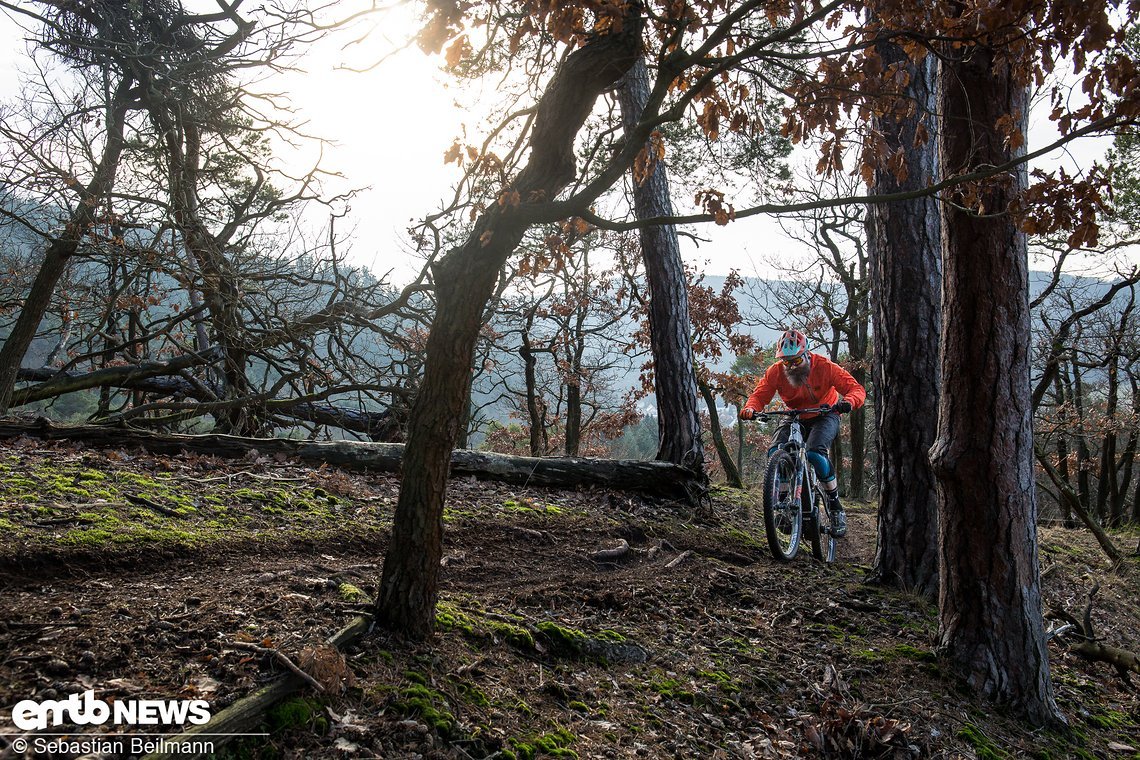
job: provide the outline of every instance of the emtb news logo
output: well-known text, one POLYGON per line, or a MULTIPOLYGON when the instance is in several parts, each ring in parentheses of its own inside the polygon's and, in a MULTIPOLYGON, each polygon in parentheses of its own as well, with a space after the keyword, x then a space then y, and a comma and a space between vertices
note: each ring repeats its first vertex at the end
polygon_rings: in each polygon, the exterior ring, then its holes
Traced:
POLYGON ((202 700, 123 700, 110 703, 95 698, 94 690, 87 690, 82 695, 74 694, 63 700, 22 700, 12 708, 12 719, 15 725, 22 730, 40 730, 68 723, 80 725, 102 725, 110 720, 117 725, 141 725, 206 724, 211 718, 208 701, 202 700))

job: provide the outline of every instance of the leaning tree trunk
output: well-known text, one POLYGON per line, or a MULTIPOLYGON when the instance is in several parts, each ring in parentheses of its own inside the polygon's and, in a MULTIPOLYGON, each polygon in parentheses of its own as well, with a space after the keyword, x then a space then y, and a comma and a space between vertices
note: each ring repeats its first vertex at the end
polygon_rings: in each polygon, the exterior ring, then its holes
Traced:
MULTIPOLYGON (((659 446, 657 459, 682 465, 697 471, 703 470, 704 463, 686 282, 676 229, 672 224, 644 227, 640 233, 642 252, 650 296, 649 320, 656 400, 658 408, 659 446)), ((658 161, 646 178, 633 177, 634 210, 638 219, 672 216, 673 212, 665 166, 658 161)), ((638 123, 649 99, 650 90, 644 57, 639 57, 623 80, 620 93, 622 119, 627 133, 638 123)), ((647 144, 646 151, 652 151, 653 147, 647 144)))
MULTIPOLYGON (((938 207, 933 197, 924 197, 869 206, 866 221, 871 278, 876 429, 878 438, 878 476, 880 497, 877 548, 872 577, 878 583, 910 591, 933 600, 938 594, 937 531, 937 495, 928 455, 936 431, 939 384, 938 346, 941 320, 940 249, 938 207)), ((937 157, 933 141, 915 145, 915 131, 920 125, 931 131, 935 102, 936 57, 929 56, 913 67, 907 93, 918 106, 914 116, 885 115, 876 121, 890 147, 904 149, 908 176, 900 183, 891 171, 877 170, 873 195, 921 189, 938 176, 937 157)), ((907 56, 897 45, 877 44, 884 64, 905 63, 907 56)))
POLYGON ((125 142, 124 135, 126 116, 132 101, 133 80, 123 79, 117 87, 108 106, 105 145, 91 180, 83 191, 61 235, 50 243, 30 291, 23 301, 20 313, 0 351, 0 415, 8 411, 17 375, 22 361, 50 304, 56 285, 95 219, 101 201, 107 197, 113 187, 125 142))
POLYGON ((732 487, 742 489, 743 485, 739 470, 724 440, 722 428, 720 423, 717 405, 712 389, 705 381, 698 379, 698 387, 707 408, 710 420, 710 431, 714 446, 725 473, 726 482, 732 487))
MULTIPOLYGON (((1035 725, 1064 722, 1053 696, 1043 622, 1037 544, 1029 347, 1031 342, 1026 239, 1013 218, 1002 213, 1026 184, 1025 167, 976 188, 987 215, 978 215, 962 189, 955 190, 941 207, 944 263, 940 396, 938 434, 930 455, 939 494, 940 556, 940 650, 974 691, 1003 704, 1035 725)), ((995 125, 1012 115, 1023 138, 1029 107, 1028 92, 993 49, 979 44, 942 62, 939 79, 940 165, 948 177, 1009 162, 1014 155, 995 125)))
MULTIPOLYGON (((506 205, 493 204, 476 222, 466 242, 450 251, 432 267, 438 302, 427 344, 423 379, 412 411, 403 463, 403 478, 377 601, 377 620, 386 627, 414 638, 424 638, 432 632, 442 552, 443 508, 450 455, 458 434, 457 424, 469 395, 472 357, 485 306, 494 291, 500 270, 521 240, 528 226, 525 216, 506 205)), ((574 139, 601 93, 614 85, 634 61, 640 49, 640 10, 631 3, 636 18, 627 18, 619 31, 593 39, 564 60, 538 104, 530 145, 530 159, 508 190, 516 192, 524 204, 535 198, 552 199, 575 177, 574 139)))

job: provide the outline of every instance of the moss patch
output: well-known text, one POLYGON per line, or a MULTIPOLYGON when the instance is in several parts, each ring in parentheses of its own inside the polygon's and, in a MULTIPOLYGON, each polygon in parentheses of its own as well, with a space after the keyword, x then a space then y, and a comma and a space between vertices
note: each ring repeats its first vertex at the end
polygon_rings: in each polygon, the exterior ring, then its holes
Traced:
POLYGON ((508 740, 510 748, 502 751, 502 757, 514 757, 518 760, 532 760, 541 755, 568 758, 579 758, 578 753, 568 747, 575 739, 574 735, 564 728, 560 727, 553 732, 530 737, 524 739, 512 738, 508 740))
POLYGON ((329 727, 329 722, 324 712, 323 705, 317 700, 295 697, 279 704, 269 710, 266 714, 266 724, 272 734, 288 730, 308 728, 321 735, 327 734, 329 727))
POLYGON ((425 684, 413 681, 411 684, 399 690, 392 704, 393 708, 405 716, 418 718, 431 727, 441 736, 447 739, 455 738, 459 733, 455 717, 447 707, 447 701, 445 697, 425 684))
POLYGON ((350 583, 343 582, 338 585, 338 594, 343 601, 350 603, 365 603, 371 601, 366 593, 358 587, 350 583))
POLYGON ((1012 760, 1012 756, 998 746, 977 726, 971 723, 966 723, 955 735, 975 748, 978 760, 1012 760))

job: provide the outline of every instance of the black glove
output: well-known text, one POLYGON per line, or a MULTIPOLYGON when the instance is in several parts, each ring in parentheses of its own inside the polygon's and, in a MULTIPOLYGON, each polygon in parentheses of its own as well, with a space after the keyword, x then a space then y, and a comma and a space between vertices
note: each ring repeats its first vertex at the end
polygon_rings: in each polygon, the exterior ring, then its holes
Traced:
POLYGON ((851 412, 853 407, 849 401, 840 399, 830 409, 837 414, 851 412))

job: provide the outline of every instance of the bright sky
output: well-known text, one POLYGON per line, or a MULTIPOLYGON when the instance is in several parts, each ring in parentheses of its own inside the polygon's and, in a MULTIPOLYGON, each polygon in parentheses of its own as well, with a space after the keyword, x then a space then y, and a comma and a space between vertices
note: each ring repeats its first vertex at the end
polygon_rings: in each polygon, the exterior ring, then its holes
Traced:
MULTIPOLYGON (((454 164, 444 165, 443 155, 470 117, 458 109, 439 69, 439 62, 413 46, 395 53, 376 68, 365 72, 346 70, 343 65, 363 66, 373 61, 366 51, 352 50, 348 56, 333 48, 318 51, 303 62, 307 75, 285 77, 284 89, 292 93, 294 106, 308 122, 307 131, 334 141, 322 160, 324 168, 344 174, 343 188, 367 188, 351 202, 351 215, 343 224, 356 227, 352 251, 354 261, 380 274, 394 268, 393 277, 399 280, 410 279, 419 269, 421 262, 409 253, 406 230, 412 222, 436 210, 460 175, 454 164)), ((368 45, 376 57, 392 48, 390 43, 368 45)))

